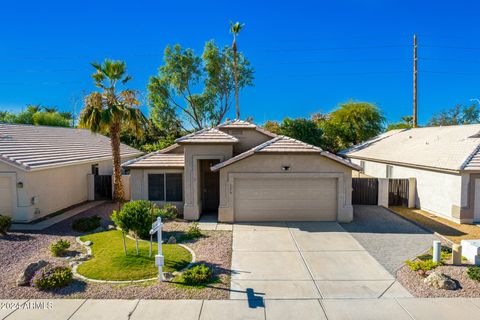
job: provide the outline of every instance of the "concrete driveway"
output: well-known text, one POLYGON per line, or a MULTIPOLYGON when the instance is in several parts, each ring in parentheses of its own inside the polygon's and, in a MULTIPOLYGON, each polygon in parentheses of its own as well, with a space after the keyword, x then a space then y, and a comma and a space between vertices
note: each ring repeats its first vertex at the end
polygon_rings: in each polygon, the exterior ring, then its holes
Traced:
POLYGON ((394 277, 367 252, 348 232, 335 222, 274 222, 268 223, 234 224, 233 229, 233 245, 232 262, 231 299, 323 299, 356 298, 409 297, 410 295, 402 286, 395 281, 394 277))

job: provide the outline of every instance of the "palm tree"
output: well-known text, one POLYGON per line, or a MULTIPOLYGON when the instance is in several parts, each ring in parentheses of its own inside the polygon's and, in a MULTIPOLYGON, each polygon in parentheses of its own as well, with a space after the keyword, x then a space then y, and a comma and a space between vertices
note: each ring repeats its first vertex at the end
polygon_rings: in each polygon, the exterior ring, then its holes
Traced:
POLYGON ((56 113, 58 111, 57 107, 53 106, 52 107, 44 106, 43 109, 46 113, 56 113))
POLYGON ((27 105, 27 110, 28 112, 33 114, 39 112, 40 112, 43 107, 41 105, 37 104, 38 105, 27 105))
POLYGON ((244 26, 245 25, 238 22, 235 23, 231 22, 230 23, 230 31, 233 35, 233 41, 232 46, 234 57, 234 74, 235 88, 236 110, 236 119, 240 119, 239 101, 238 92, 238 88, 237 67, 237 49, 236 38, 239 34, 241 30, 244 26))
POLYGON ((91 63, 96 71, 92 75, 96 86, 102 90, 90 93, 84 100, 84 108, 80 115, 80 127, 88 128, 93 132, 107 133, 111 140, 114 177, 114 185, 113 200, 119 202, 123 202, 125 198, 121 175, 120 134, 122 127, 132 130, 138 137, 143 134, 143 126, 146 120, 144 116, 138 107, 141 104, 137 98, 137 91, 126 89, 117 92, 117 86, 119 82, 124 85, 132 78, 126 74, 126 62, 118 61, 106 60, 101 64, 97 63, 91 63))

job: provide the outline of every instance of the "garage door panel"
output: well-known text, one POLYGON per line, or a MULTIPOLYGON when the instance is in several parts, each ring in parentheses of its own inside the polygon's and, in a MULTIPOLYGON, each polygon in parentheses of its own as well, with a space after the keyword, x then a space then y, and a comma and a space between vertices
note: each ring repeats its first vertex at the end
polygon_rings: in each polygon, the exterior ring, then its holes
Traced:
POLYGON ((333 178, 287 178, 283 179, 273 178, 264 179, 260 178, 258 179, 235 179, 235 186, 234 198, 235 218, 236 221, 255 221, 296 220, 335 221, 337 210, 337 180, 333 178))

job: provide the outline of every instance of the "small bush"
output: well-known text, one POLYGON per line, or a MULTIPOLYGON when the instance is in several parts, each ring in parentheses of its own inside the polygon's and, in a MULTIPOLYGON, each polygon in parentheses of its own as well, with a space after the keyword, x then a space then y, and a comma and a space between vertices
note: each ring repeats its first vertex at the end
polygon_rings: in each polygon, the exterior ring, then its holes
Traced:
POLYGON ((71 270, 69 267, 59 266, 54 266, 50 265, 36 272, 34 276, 31 281, 31 285, 41 290, 45 290, 63 287, 69 284, 73 279, 73 275, 71 270))
POLYGON ((184 235, 183 238, 187 240, 197 239, 198 238, 202 236, 202 233, 199 227, 197 222, 193 222, 190 226, 187 231, 184 235))
POLYGON ((480 266, 471 266, 467 268, 467 274, 469 278, 476 281, 480 281, 480 266))
POLYGON ((172 220, 176 219, 178 215, 178 211, 177 207, 172 204, 168 203, 167 203, 160 209, 156 212, 157 216, 160 216, 162 219, 162 221, 172 220))
POLYGON ((53 256, 56 257, 63 256, 65 255, 67 250, 70 246, 71 245, 69 241, 61 239, 57 241, 52 243, 50 246, 50 250, 53 256))
POLYGON ((0 234, 5 235, 7 234, 9 227, 10 229, 11 223, 11 217, 0 215, 0 234))
POLYGON ((433 269, 440 265, 440 263, 433 262, 432 260, 418 260, 414 261, 408 260, 404 263, 413 271, 423 271, 425 272, 433 269))
POLYGON ((95 215, 96 216, 85 217, 74 220, 72 224, 72 228, 76 231, 83 232, 87 232, 92 231, 100 227, 101 225, 101 219, 99 216, 95 215))
POLYGON ((209 267, 203 264, 199 265, 197 265, 185 271, 182 275, 182 279, 184 284, 191 285, 198 285, 205 284, 211 281, 213 277, 213 274, 209 267))

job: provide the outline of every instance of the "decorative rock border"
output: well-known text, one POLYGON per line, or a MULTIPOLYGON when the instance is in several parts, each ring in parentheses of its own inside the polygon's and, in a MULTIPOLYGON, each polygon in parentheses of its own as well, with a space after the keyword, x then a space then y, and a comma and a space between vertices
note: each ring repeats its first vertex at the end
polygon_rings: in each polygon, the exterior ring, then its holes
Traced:
MULTIPOLYGON (((92 252, 91 248, 84 243, 86 242, 81 241, 80 236, 76 238, 76 242, 86 248, 88 258, 84 260, 73 261, 72 270, 74 277, 82 280, 97 283, 123 284, 130 283, 139 283, 151 281, 158 280, 158 277, 152 278, 143 279, 135 280, 102 280, 89 278, 82 275, 78 273, 77 269, 80 264, 87 260, 91 258, 92 252)), ((186 245, 180 244, 176 244, 189 251, 192 257, 192 260, 186 267, 179 271, 180 273, 183 272, 195 264, 196 260, 196 256, 194 251, 186 245)), ((169 272, 163 272, 163 276, 165 279, 165 275, 169 272)), ((144 241, 149 242, 148 240, 139 239, 140 241, 144 241)))

